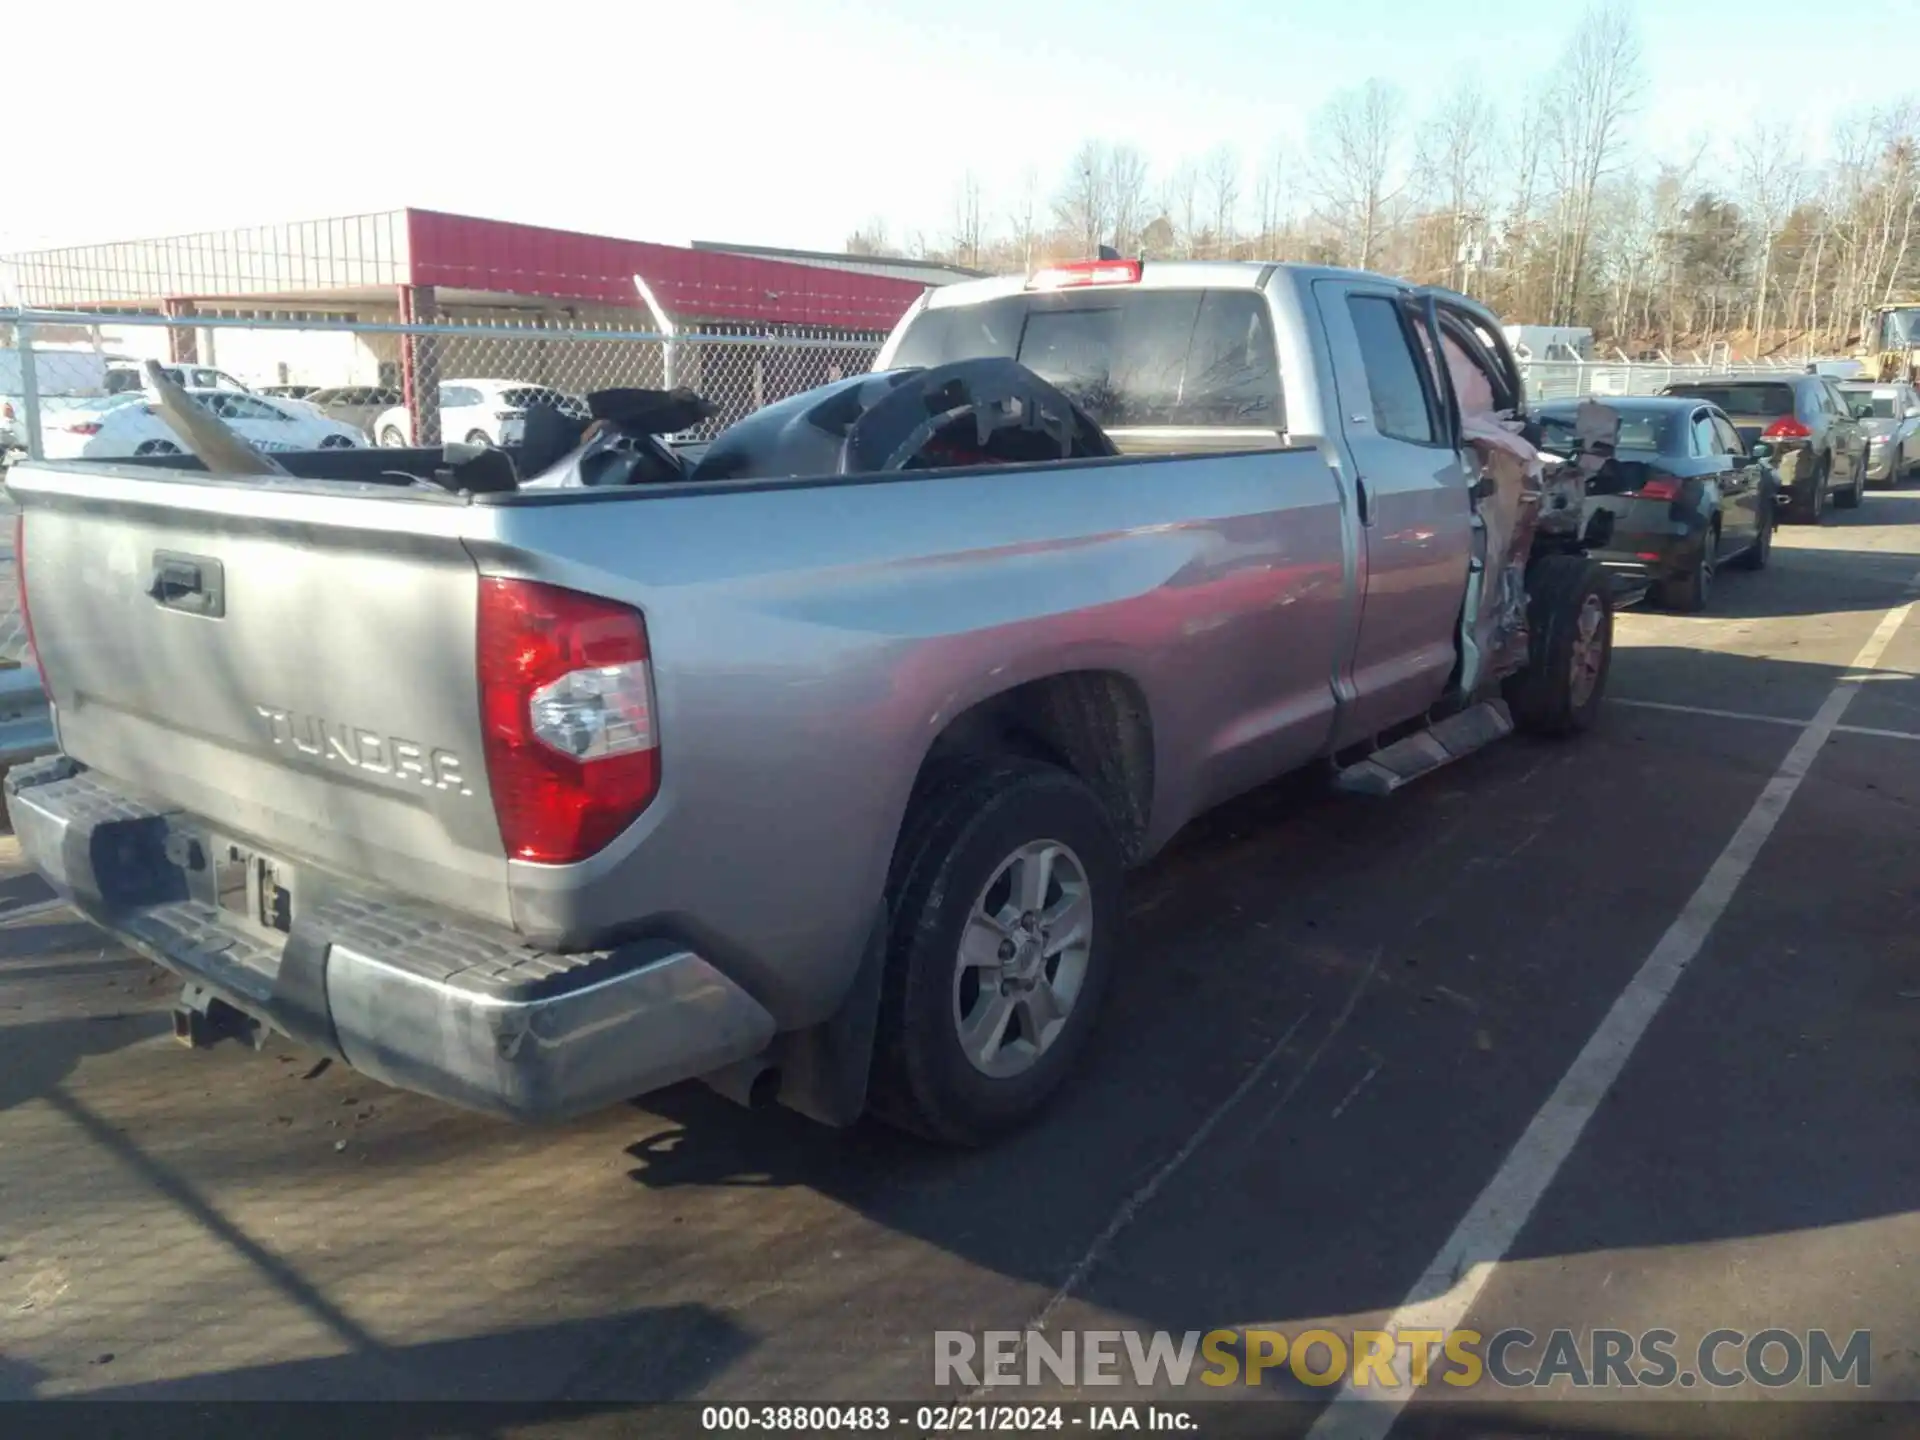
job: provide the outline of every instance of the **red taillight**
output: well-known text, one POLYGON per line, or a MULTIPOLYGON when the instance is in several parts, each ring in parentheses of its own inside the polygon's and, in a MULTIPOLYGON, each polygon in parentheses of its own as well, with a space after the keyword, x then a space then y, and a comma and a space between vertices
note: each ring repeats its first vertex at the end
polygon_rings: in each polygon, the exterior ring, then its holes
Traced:
POLYGON ((549 585, 509 578, 483 577, 480 583, 477 658, 485 757, 500 834, 509 857, 546 864, 572 864, 599 851, 638 817, 658 792, 660 770, 657 738, 654 734, 649 651, 644 619, 630 607, 549 585))
POLYGON ((1679 498, 1680 486, 1678 481, 1669 477, 1657 477, 1647 481, 1637 493, 1643 499, 1672 501, 1679 498))
POLYGON ((95 435, 99 433, 102 427, 99 422, 81 422, 60 427, 66 432, 81 435, 95 435))
MULTIPOLYGON (((27 652, 22 664, 29 664, 40 670, 28 596, 27 573, 27 559, 25 549, 25 518, 23 513, 16 512, 13 526, 14 559, 17 593, 17 602, 25 634, 27 652)), ((40 673, 44 684, 44 672, 40 673)))
POLYGON ((1781 417, 1762 433, 1762 439, 1806 439, 1811 437, 1813 432, 1807 425, 1792 417, 1781 417))
POLYGON ((16 412, 11 402, 0 402, 0 420, 11 422, 16 419, 16 412))
POLYGON ((1136 283, 1141 279, 1142 266, 1139 260, 1085 261, 1046 267, 1034 273, 1027 282, 1028 289, 1053 289, 1076 286, 1089 286, 1136 283))

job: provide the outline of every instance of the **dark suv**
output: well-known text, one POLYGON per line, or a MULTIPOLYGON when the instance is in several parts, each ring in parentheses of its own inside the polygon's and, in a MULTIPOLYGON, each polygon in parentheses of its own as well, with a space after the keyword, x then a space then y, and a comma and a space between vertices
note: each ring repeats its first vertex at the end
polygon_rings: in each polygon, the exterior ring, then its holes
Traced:
POLYGON ((1859 506, 1866 490, 1867 434, 1835 380, 1814 374, 1772 376, 1733 376, 1670 384, 1660 394, 1693 398, 1719 407, 1731 418, 1742 441, 1753 453, 1767 455, 1778 472, 1789 519, 1818 524, 1830 494, 1839 509, 1859 506))

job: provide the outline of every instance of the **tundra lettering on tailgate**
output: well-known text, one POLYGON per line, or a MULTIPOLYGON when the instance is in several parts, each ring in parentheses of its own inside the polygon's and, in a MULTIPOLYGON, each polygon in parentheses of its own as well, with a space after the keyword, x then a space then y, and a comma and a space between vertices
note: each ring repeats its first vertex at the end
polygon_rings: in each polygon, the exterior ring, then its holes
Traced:
POLYGON ((255 708, 275 746, 290 745, 303 755, 345 764, 367 774, 414 782, 442 791, 471 797, 460 758, 452 752, 317 716, 256 704, 255 708))

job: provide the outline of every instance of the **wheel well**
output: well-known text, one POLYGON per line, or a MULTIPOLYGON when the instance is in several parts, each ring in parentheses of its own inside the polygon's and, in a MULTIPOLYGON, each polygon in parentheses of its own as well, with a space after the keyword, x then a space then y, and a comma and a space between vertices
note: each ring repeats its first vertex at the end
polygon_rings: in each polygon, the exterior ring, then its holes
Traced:
POLYGON ((1113 671, 1077 671, 1035 679, 982 701, 953 718, 932 744, 915 781, 916 798, 932 776, 957 763, 995 756, 1015 755, 1054 764, 1076 775, 1090 787, 1104 808, 1129 863, 1140 857, 1151 809, 1154 775, 1152 726, 1145 696, 1130 678, 1113 671))

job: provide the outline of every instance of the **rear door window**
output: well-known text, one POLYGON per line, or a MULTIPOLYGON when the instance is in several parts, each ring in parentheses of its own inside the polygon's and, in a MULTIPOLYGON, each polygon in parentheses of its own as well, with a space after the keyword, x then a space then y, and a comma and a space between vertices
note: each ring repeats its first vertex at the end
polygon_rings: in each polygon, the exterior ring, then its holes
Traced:
POLYGON ((1433 410, 1406 327, 1402 306, 1384 296, 1354 295, 1348 301, 1367 377, 1376 431, 1385 436, 1424 445, 1435 444, 1433 410))
POLYGON ((1759 382, 1748 384, 1686 384, 1670 387, 1668 393, 1700 400, 1714 405, 1733 417, 1772 419, 1794 413, 1795 405, 1793 386, 1774 382, 1759 382))
POLYGON ((1691 426, 1692 437, 1691 450, 1692 455, 1703 458, 1715 455, 1717 440, 1712 421, 1709 415, 1702 413, 1693 418, 1691 426))
POLYGON ((1745 447, 1734 427, 1724 417, 1716 415, 1712 417, 1718 453, 1733 455, 1742 455, 1746 453, 1745 447))
POLYGON ((898 367, 930 366, 987 357, 1014 358, 1070 396, 1103 428, 1255 428, 1283 431, 1285 424, 1277 353, 1265 296, 1253 291, 1133 290, 1013 296, 980 304, 923 311, 904 334, 891 362, 898 367))

